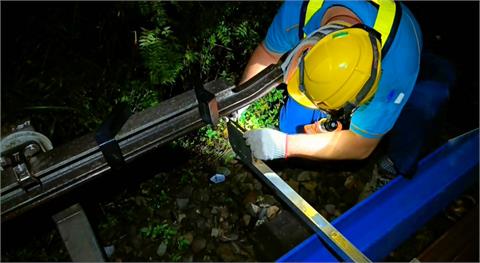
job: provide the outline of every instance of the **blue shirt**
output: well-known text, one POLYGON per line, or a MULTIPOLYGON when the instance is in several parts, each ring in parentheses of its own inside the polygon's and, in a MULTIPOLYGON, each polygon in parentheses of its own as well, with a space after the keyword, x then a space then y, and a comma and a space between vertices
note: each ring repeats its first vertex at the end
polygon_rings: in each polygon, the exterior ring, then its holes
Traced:
MULTIPOLYGON (((361 106, 353 113, 350 125, 350 130, 367 138, 379 138, 392 128, 412 91, 418 75, 422 45, 422 34, 419 26, 412 14, 405 5, 401 4, 402 10, 402 15, 395 38, 387 54, 382 60, 382 73, 377 92, 369 103, 361 106)), ((283 54, 294 48, 300 41, 298 35, 299 23, 302 1, 286 1, 282 5, 269 28, 264 43, 265 47, 272 53, 283 54)), ((307 35, 320 27, 320 23, 327 9, 333 6, 343 6, 352 11, 363 23, 373 28, 377 13, 377 9, 370 3, 362 1, 330 1, 326 0, 320 10, 316 12, 304 28, 307 35)))

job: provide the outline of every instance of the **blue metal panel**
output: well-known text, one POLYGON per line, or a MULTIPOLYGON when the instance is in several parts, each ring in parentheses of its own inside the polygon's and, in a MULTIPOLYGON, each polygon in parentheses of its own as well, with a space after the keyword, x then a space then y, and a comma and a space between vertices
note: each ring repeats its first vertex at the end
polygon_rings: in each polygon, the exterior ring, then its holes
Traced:
MULTIPOLYGON (((373 261, 381 261, 392 251, 468 188, 478 181, 479 143, 478 128, 470 132, 450 140, 444 145, 431 154, 420 161, 418 171, 412 180, 398 177, 387 185, 356 205, 331 223, 361 251, 373 261)), ((280 258, 278 261, 283 262, 298 261, 302 262, 323 261, 339 261, 328 249, 316 235, 312 236, 280 258)))

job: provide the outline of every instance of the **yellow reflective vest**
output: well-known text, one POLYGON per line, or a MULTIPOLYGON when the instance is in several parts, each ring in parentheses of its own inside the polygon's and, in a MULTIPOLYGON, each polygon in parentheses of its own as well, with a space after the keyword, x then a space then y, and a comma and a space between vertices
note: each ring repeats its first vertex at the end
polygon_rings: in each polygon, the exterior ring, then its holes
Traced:
MULTIPOLYGON (((377 8, 377 14, 373 28, 381 34, 382 48, 382 57, 385 56, 395 36, 401 16, 401 7, 399 3, 392 0, 369 0, 367 1, 377 8)), ((299 39, 303 39, 306 35, 302 28, 307 24, 317 11, 321 9, 325 1, 326 0, 312 0, 308 1, 305 1, 302 6, 302 13, 300 19, 299 39)))

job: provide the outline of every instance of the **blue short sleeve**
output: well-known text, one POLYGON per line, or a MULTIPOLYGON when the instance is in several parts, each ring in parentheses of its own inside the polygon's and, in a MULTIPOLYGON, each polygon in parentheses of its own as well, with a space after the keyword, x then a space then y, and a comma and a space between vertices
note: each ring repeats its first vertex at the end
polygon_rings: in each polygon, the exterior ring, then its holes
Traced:
POLYGON ((287 52, 291 49, 295 47, 299 40, 298 37, 298 26, 301 4, 303 3, 300 1, 285 1, 282 5, 278 11, 268 30, 264 43, 267 50, 273 53, 279 54, 283 54, 287 52))
POLYGON ((415 83, 417 73, 412 73, 413 76, 401 79, 397 79, 397 83, 390 82, 388 88, 388 89, 379 90, 371 102, 357 109, 352 116, 350 126, 350 130, 366 138, 380 138, 389 131, 390 131, 398 118, 404 106, 408 100, 412 91, 412 88, 415 83))
POLYGON ((366 138, 380 138, 385 134, 392 129, 414 88, 419 71, 421 49, 422 47, 422 34, 416 21, 408 9, 404 7, 403 17, 400 23, 396 38, 391 47, 388 54, 382 61, 382 74, 377 91, 371 102, 361 106, 353 113, 350 125, 350 130, 366 138))

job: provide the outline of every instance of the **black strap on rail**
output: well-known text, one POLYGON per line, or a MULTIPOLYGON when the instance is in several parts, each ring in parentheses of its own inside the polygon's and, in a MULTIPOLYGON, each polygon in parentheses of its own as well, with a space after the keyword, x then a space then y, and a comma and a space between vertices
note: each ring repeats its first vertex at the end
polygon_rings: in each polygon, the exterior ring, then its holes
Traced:
POLYGON ((122 153, 117 141, 115 139, 115 135, 119 132, 121 128, 131 115, 132 114, 126 103, 121 103, 114 106, 114 108, 111 113, 107 118, 101 125, 97 131, 95 137, 100 149, 102 152, 105 159, 112 169, 119 170, 125 163, 125 161, 122 153))
POLYGON ((218 103, 216 98, 214 94, 206 89, 202 86, 196 85, 194 89, 198 103, 199 110, 202 120, 209 124, 215 126, 218 124, 219 120, 218 103))

